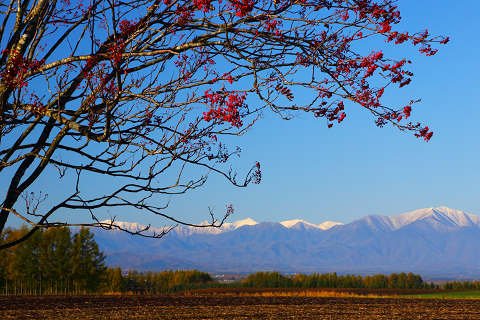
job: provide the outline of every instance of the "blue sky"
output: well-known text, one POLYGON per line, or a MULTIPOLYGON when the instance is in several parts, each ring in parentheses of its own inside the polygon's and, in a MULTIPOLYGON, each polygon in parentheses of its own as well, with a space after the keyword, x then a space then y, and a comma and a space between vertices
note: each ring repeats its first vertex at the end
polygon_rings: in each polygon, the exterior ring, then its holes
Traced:
POLYGON ((279 221, 292 218, 301 218, 317 223, 326 220, 349 221, 368 214, 395 214, 418 208, 444 205, 480 214, 480 128, 478 124, 480 117, 479 101, 480 79, 480 40, 477 33, 480 28, 478 16, 480 3, 476 1, 462 1, 453 5, 451 1, 399 1, 403 19, 400 29, 419 31, 428 28, 431 33, 450 36, 451 42, 432 58, 423 57, 412 51, 405 51, 414 62, 411 68, 415 74, 414 80, 408 88, 388 97, 392 103, 407 101, 411 98, 421 98, 422 102, 416 105, 412 117, 430 126, 435 133, 429 144, 390 127, 376 128, 368 114, 351 110, 343 124, 328 130, 323 122, 304 115, 290 121, 283 121, 269 115, 245 136, 236 141, 242 146, 243 153, 239 164, 246 166, 256 160, 262 162, 263 180, 261 184, 242 189, 231 187, 219 178, 212 177, 205 187, 182 198, 172 199, 169 211, 196 221, 205 215, 209 206, 221 213, 226 203, 233 203, 236 210, 233 220, 250 217, 260 221, 279 221))
MULTIPOLYGON (((236 167, 247 170, 256 160, 262 163, 263 180, 260 185, 252 185, 247 188, 235 188, 219 177, 212 176, 204 187, 181 196, 171 198, 167 214, 194 222, 199 222, 208 218, 208 207, 213 208, 218 215, 222 214, 226 205, 232 203, 235 208, 234 220, 251 217, 258 221, 278 221, 295 218, 300 218, 316 223, 328 220, 347 222, 368 214, 395 214, 419 208, 443 205, 480 214, 480 173, 478 169, 480 158, 479 98, 480 82, 480 40, 477 33, 480 28, 480 21, 477 16, 480 9, 480 2, 468 0, 452 5, 451 1, 418 0, 399 0, 403 21, 399 30, 422 31, 427 27, 432 34, 449 35, 452 41, 435 56, 427 58, 412 50, 399 49, 402 57, 407 55, 413 62, 411 69, 416 74, 412 83, 404 89, 394 92, 386 97, 392 105, 404 105, 412 98, 421 98, 422 102, 414 106, 412 118, 428 125, 436 133, 429 143, 391 127, 377 128, 369 115, 358 108, 347 109, 348 117, 343 123, 328 130, 325 122, 303 114, 290 121, 284 121, 268 113, 246 135, 234 141, 243 149, 242 156, 232 164, 236 167)), ((123 212, 120 219, 162 225, 155 217, 139 217, 123 212)), ((44 178, 38 183, 52 185, 60 193, 56 178, 52 175, 44 178)))

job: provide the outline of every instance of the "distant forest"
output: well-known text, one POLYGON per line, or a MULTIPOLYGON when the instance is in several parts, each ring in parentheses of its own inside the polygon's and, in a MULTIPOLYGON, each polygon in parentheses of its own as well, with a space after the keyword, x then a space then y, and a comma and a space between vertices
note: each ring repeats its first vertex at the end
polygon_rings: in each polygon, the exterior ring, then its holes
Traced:
MULTIPOLYGON (((74 233, 68 228, 53 228, 43 231, 38 231, 31 238, 15 247, 0 252, 0 294, 68 294, 113 293, 165 294, 195 289, 210 288, 246 287, 251 288, 303 288, 307 289, 324 288, 406 289, 445 289, 449 290, 480 289, 480 282, 447 282, 441 286, 425 282, 420 275, 409 273, 393 273, 389 275, 378 274, 365 276, 355 275, 340 275, 336 273, 320 273, 286 275, 276 272, 259 272, 251 274, 240 280, 229 283, 216 282, 208 273, 195 270, 150 272, 123 271, 119 268, 108 268, 105 263, 105 255, 99 248, 90 230, 86 228, 77 229, 74 233)), ((13 240, 26 232, 25 228, 9 229, 0 236, 0 243, 13 240)))

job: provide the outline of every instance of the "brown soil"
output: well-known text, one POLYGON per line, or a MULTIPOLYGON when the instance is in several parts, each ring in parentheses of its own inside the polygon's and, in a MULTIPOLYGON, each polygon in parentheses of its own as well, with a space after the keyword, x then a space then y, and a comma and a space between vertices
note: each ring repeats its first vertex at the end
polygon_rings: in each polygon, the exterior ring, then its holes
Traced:
POLYGON ((311 297, 255 297, 244 296, 238 297, 210 295, 206 296, 80 296, 70 297, 56 296, 34 297, 0 297, 0 320, 19 319, 106 319, 110 320, 123 319, 179 319, 217 319, 240 320, 267 319, 333 319, 346 320, 383 319, 387 320, 406 319, 429 319, 444 320, 467 319, 480 319, 480 300, 459 300, 380 298, 333 298, 311 297))

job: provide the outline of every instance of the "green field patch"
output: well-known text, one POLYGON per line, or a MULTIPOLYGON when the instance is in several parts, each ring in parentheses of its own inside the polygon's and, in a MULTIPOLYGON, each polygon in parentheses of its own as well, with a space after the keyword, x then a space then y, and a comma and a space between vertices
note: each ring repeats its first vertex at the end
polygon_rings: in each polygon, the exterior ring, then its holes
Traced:
POLYGON ((409 295, 409 297, 416 298, 439 299, 480 299, 480 290, 469 290, 467 291, 446 291, 434 293, 417 294, 413 295, 409 295))

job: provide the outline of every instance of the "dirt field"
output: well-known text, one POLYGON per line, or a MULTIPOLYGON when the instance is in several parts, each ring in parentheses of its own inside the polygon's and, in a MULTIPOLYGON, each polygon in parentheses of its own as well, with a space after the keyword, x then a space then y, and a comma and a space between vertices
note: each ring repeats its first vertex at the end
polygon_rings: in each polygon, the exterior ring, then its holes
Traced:
POLYGON ((379 319, 434 319, 438 320, 471 319, 480 319, 480 300, 455 300, 388 298, 333 298, 311 297, 243 297, 221 296, 185 297, 179 296, 157 297, 139 296, 62 297, 57 296, 37 297, 0 297, 0 320, 13 319, 107 319, 111 320, 122 319, 227 319, 231 320, 274 319, 338 319, 342 320, 379 319))

